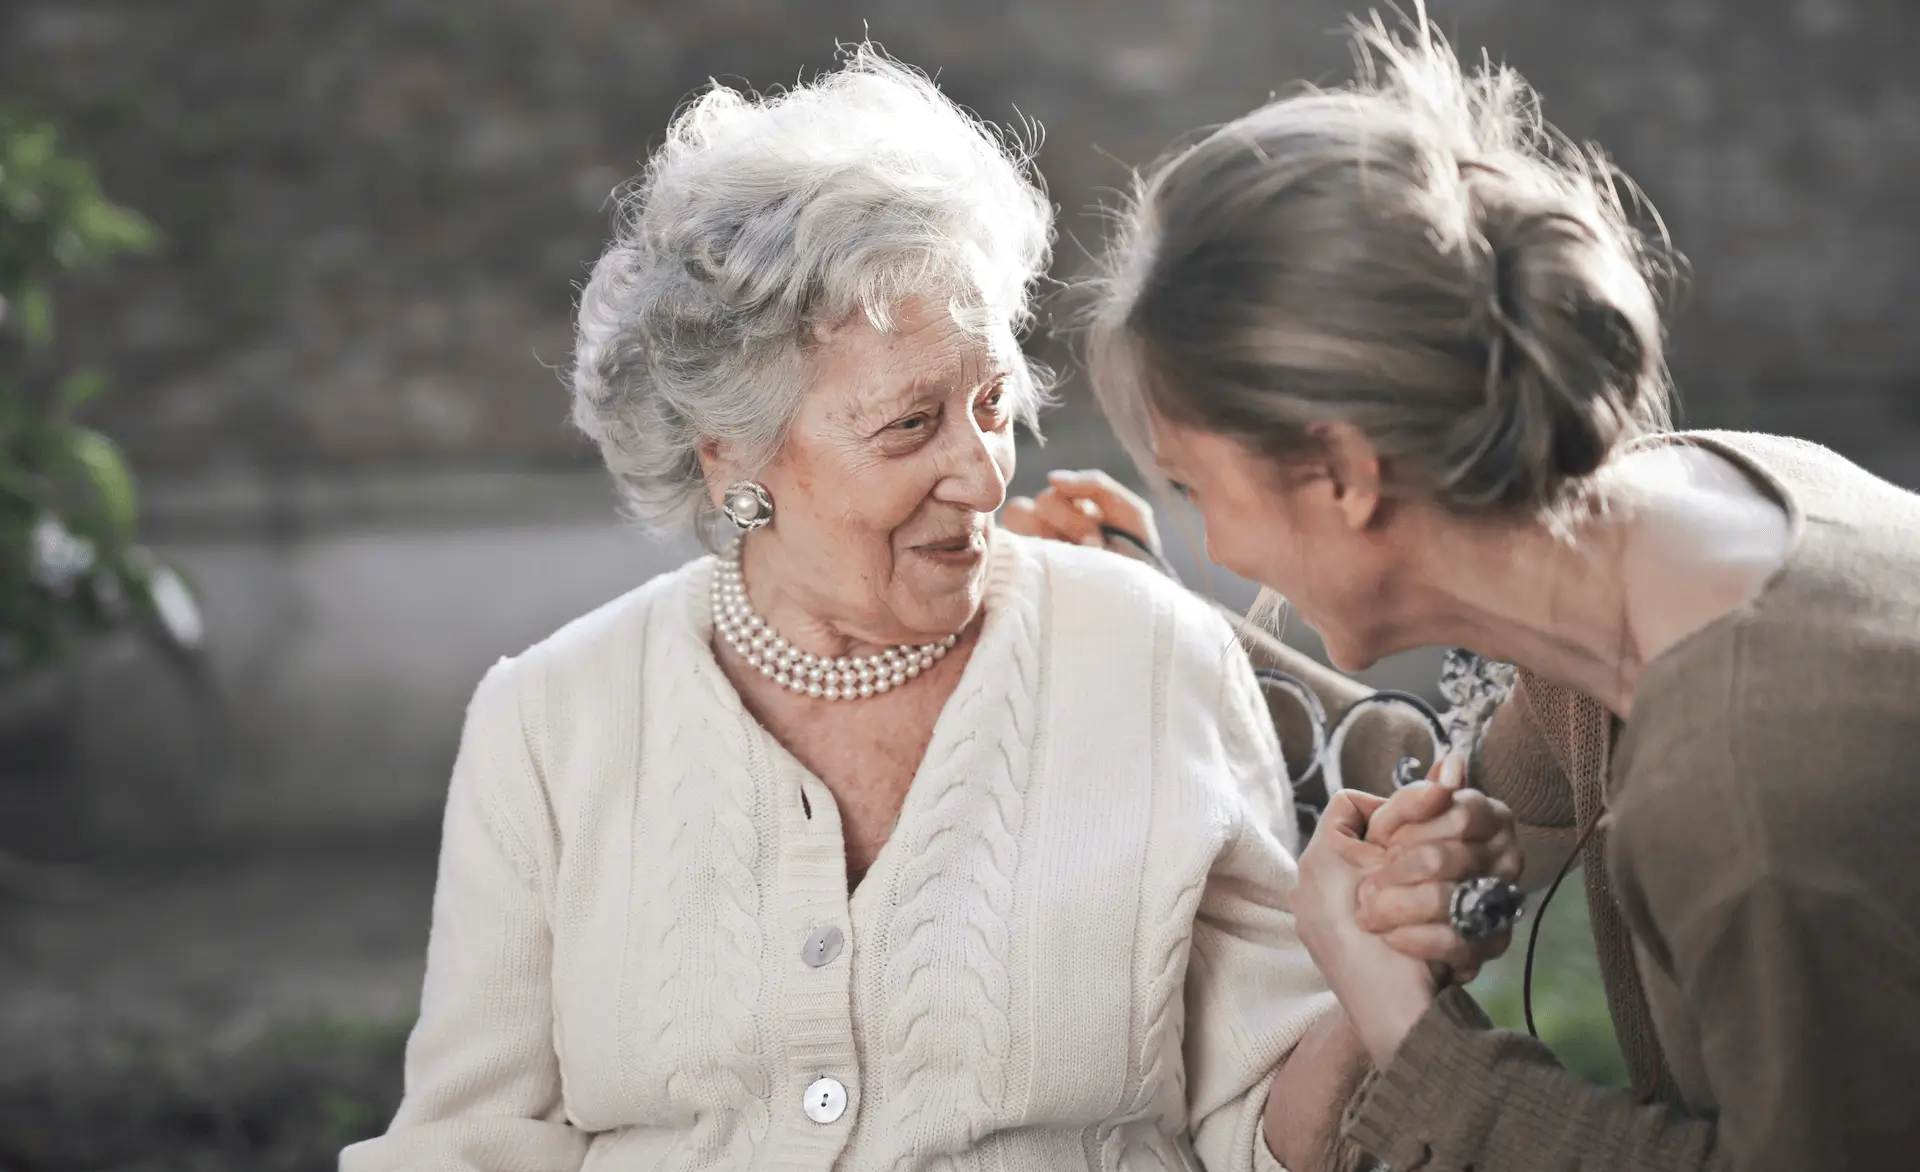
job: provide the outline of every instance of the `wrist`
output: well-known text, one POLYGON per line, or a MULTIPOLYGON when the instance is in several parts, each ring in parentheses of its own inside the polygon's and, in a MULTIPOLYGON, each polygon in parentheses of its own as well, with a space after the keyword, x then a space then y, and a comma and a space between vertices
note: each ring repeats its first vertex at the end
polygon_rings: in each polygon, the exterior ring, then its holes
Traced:
POLYGON ((1347 1006, 1353 1026, 1375 1069, 1385 1070, 1405 1040, 1438 996, 1434 981, 1424 974, 1419 974, 1372 991, 1365 1004, 1347 1006))
POLYGON ((1350 1103, 1363 1084, 1370 1069, 1363 1045, 1337 1002, 1312 1025, 1274 1074, 1264 1112, 1262 1133, 1269 1152, 1284 1169, 1338 1168, 1326 1158, 1328 1151, 1338 1144, 1342 1121, 1350 1103))

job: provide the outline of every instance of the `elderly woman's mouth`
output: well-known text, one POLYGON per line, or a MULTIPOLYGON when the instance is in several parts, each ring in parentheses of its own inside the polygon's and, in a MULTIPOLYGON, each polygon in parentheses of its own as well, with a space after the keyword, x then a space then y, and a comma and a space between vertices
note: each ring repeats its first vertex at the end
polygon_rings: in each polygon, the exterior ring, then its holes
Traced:
POLYGON ((910 547, 911 551, 943 564, 962 565, 973 565, 986 556, 988 545, 986 532, 982 531, 962 534, 929 542, 920 543, 910 547))

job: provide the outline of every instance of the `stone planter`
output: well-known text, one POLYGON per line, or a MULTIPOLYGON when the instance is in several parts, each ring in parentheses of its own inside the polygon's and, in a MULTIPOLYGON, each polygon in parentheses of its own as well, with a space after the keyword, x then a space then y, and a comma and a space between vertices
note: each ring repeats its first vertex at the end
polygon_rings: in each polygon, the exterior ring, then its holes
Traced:
POLYGON ((214 767, 211 716, 174 669, 130 632, 95 639, 58 667, 0 683, 0 853, 35 862, 86 862, 109 856, 166 854, 194 849, 192 829, 214 767))
POLYGON ((0 850, 31 860, 67 860, 85 853, 88 819, 84 789, 78 782, 77 738, 80 678, 70 665, 0 682, 0 850))

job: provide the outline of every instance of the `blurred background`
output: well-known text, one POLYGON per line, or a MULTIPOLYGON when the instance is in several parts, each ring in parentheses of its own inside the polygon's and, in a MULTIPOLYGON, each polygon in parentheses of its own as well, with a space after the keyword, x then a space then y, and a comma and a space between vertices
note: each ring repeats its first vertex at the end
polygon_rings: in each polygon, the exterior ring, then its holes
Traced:
MULTIPOLYGON (((623 526, 592 450, 565 425, 570 303, 608 228, 608 191, 637 168, 678 102, 707 81, 770 87, 832 65, 836 43, 870 35, 988 119, 1034 118, 1047 129, 1040 162, 1061 215, 1057 276, 1075 275, 1103 230, 1093 210, 1182 131, 1236 115, 1300 80, 1339 82, 1350 70, 1341 0, 540 0, 0 0, 0 558, 0 979, 0 1169, 329 1169, 339 1144, 382 1128, 397 1096, 399 1048, 417 1004, 439 811, 465 699, 486 666, 690 554, 623 526)), ((1920 488, 1920 6, 1894 0, 1434 0, 1432 16, 1467 56, 1484 49, 1532 79, 1562 130, 1604 144, 1658 206, 1692 273, 1674 317, 1674 362, 1688 424, 1782 431, 1824 442, 1898 484, 1920 488)), ((1551 1040, 1595 1077, 1618 1077, 1573 883, 1550 917, 1539 982, 1551 1040)), ((1023 439, 1019 487, 1031 489, 1048 467, 1126 467, 1079 385, 1070 379, 1043 448, 1023 439)), ((1188 581, 1242 604, 1248 587, 1202 565, 1176 523, 1171 542, 1188 581)), ((1414 656, 1374 672, 1373 681, 1430 693, 1433 660, 1414 656)), ((1490 1001, 1512 1021, 1515 985, 1510 967, 1482 978, 1490 1001)), ((1062 345, 1044 324, 1035 349, 1064 366, 1062 345)))

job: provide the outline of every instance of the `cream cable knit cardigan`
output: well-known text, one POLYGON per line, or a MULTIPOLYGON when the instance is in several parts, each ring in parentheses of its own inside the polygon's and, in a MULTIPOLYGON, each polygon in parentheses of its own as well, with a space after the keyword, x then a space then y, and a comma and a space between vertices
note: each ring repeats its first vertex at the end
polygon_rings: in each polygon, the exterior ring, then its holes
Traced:
POLYGON ((448 801, 421 1017, 407 1050, 407 1094, 388 1134, 345 1150, 342 1172, 637 1172, 655 1169, 1193 1169, 1277 1169, 1259 1130, 1271 1072, 1332 999, 1297 938, 1286 900, 1295 880, 1291 807, 1277 745, 1245 657, 1215 611, 1135 561, 999 533, 980 641, 939 721, 890 841, 850 898, 834 797, 747 714, 709 650, 708 558, 656 579, 491 670, 472 701, 448 801), (816 1123, 802 1098, 823 1077, 844 1087, 844 1112, 816 1123), (810 935, 837 927, 845 946, 818 968, 802 957, 810 935))

